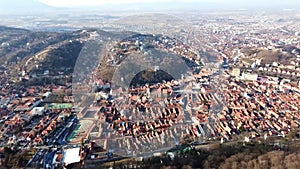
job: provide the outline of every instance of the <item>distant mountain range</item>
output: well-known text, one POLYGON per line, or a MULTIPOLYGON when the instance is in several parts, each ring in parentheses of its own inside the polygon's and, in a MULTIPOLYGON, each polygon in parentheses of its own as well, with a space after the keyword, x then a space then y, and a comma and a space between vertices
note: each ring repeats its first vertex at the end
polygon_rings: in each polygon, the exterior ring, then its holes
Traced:
POLYGON ((60 10, 60 8, 52 7, 45 4, 37 0, 1 0, 0 3, 0 14, 29 14, 43 12, 49 11, 60 10))

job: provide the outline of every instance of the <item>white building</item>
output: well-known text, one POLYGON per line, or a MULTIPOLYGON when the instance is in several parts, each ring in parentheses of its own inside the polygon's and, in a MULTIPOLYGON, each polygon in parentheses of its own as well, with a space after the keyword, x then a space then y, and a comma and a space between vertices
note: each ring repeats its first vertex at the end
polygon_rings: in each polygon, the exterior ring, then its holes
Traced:
POLYGON ((43 114, 45 110, 45 108, 43 107, 35 107, 31 110, 31 114, 32 116, 37 115, 43 115, 43 114))
POLYGON ((247 73, 243 72, 241 78, 243 80, 256 81, 258 77, 258 74, 254 73, 247 73))

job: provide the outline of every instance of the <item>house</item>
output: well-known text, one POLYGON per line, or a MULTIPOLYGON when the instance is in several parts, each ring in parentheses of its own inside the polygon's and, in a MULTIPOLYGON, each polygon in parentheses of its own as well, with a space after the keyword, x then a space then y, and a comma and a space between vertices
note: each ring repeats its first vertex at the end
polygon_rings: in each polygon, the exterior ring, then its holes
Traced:
POLYGON ((39 115, 41 116, 41 114, 42 116, 45 111, 45 108, 43 107, 34 107, 31 111, 30 113, 32 116, 39 115))
POLYGON ((256 81, 258 77, 258 74, 256 73, 247 73, 243 72, 241 78, 242 80, 251 81, 256 81))
POLYGON ((232 73, 233 76, 238 77, 240 76, 240 69, 238 68, 233 68, 232 73))

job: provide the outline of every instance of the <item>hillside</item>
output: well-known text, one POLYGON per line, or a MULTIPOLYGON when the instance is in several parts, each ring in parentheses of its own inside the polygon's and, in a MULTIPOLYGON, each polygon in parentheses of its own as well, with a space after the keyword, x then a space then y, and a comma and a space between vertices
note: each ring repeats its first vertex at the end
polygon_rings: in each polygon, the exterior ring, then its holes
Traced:
MULTIPOLYGON (((99 59, 102 55, 101 67, 98 67, 100 77, 104 80, 110 80, 114 74, 117 66, 118 68, 124 60, 129 61, 132 56, 132 63, 137 64, 136 70, 140 70, 133 75, 143 70, 145 65, 149 64, 148 69, 158 65, 160 68, 164 68, 166 72, 161 74, 158 79, 153 79, 153 74, 144 72, 142 78, 138 81, 141 83, 161 81, 164 79, 180 78, 182 73, 186 72, 189 67, 197 66, 200 62, 200 57, 190 48, 177 39, 166 36, 156 35, 141 34, 133 32, 108 32, 96 29, 88 29, 69 32, 48 32, 34 31, 23 29, 0 26, 0 63, 9 71, 11 79, 18 82, 24 82, 28 85, 41 85, 45 83, 53 82, 57 84, 71 82, 71 76, 77 73, 87 75, 98 66, 99 59), (166 74, 173 72, 172 73, 173 78, 166 74), (84 69, 88 69, 86 73, 84 69)), ((120 67, 120 76, 127 78, 133 67, 126 68, 126 64, 120 67)))
POLYGON ((60 33, 56 32, 40 32, 23 29, 0 26, 0 62, 8 71, 9 69, 10 76, 13 80, 17 81, 21 79, 28 79, 37 80, 36 78, 48 75, 52 76, 65 75, 72 73, 75 64, 78 56, 85 42, 89 38, 89 34, 83 31, 67 32, 60 33))
POLYGON ((242 51, 245 55, 245 61, 250 61, 251 64, 254 60, 262 59, 262 64, 271 64, 274 62, 280 63, 283 64, 288 64, 293 60, 295 60, 297 55, 299 55, 300 51, 297 47, 291 46, 283 46, 285 47, 281 47, 276 50, 271 50, 255 48, 250 49, 248 48, 243 49, 242 51))

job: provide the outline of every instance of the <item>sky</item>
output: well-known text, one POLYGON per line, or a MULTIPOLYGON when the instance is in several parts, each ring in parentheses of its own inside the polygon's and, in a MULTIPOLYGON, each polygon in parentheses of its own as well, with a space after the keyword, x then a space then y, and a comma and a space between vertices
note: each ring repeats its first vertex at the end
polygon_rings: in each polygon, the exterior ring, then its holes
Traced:
POLYGON ((201 2, 208 2, 221 1, 225 1, 223 0, 39 0, 47 5, 60 7, 81 6, 87 6, 102 5, 106 5, 111 4, 109 5, 122 4, 134 4, 139 3, 137 4, 156 3, 182 3, 201 2))
POLYGON ((158 4, 156 3, 163 4, 176 4, 191 3, 195 3, 199 4, 204 3, 210 3, 228 5, 237 5, 246 6, 251 5, 256 6, 254 5, 260 6, 258 5, 269 6, 279 6, 283 5, 283 7, 286 6, 300 5, 300 4, 299 0, 39 0, 39 1, 51 6, 60 7, 78 7, 91 6, 112 5, 118 5, 122 4, 126 5, 135 4, 158 4))
POLYGON ((134 10, 151 11, 180 10, 190 10, 213 9, 273 9, 296 9, 300 9, 300 0, 0 0, 0 14, 9 14, 38 13, 46 11, 50 11, 55 12, 65 10, 65 8, 73 8, 86 10, 95 9, 105 11, 112 11, 129 10, 136 9, 134 10))

